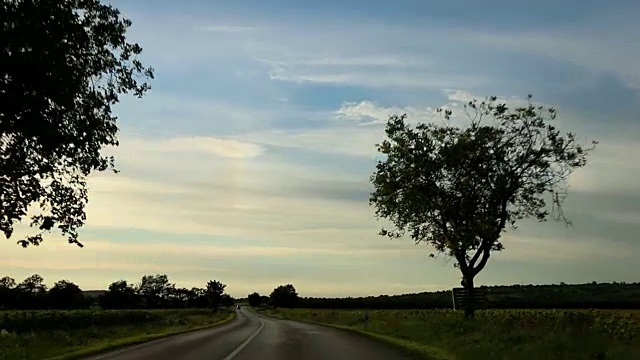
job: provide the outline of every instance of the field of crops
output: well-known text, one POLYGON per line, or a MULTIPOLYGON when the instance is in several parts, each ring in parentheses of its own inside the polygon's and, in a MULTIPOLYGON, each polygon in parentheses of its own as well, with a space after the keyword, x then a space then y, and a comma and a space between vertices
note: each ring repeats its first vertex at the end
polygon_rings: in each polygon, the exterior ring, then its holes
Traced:
POLYGON ((640 324, 637 317, 640 312, 626 311, 564 310, 487 310, 477 312, 475 321, 465 321, 461 312, 450 310, 339 310, 277 309, 264 311, 268 314, 290 319, 312 321, 349 327, 353 329, 398 339, 426 359, 608 359, 635 360, 640 359, 640 324), (368 322, 363 321, 366 313, 369 318, 368 322))
POLYGON ((80 354, 104 349, 118 345, 151 339, 163 335, 203 327, 231 317, 234 313, 227 310, 183 309, 173 310, 81 310, 59 311, 55 310, 43 311, 0 311, 0 360, 10 360, 15 359, 28 360, 32 359, 42 360, 66 354, 80 354))

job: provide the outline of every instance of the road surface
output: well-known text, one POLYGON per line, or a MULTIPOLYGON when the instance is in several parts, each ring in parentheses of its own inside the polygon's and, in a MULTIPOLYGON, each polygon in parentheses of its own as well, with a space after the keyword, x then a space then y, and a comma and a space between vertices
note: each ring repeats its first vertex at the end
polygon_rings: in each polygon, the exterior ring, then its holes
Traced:
POLYGON ((350 360, 355 359, 378 360, 405 360, 410 359, 385 346, 347 331, 292 321, 275 319, 249 312, 242 308, 237 311, 237 317, 229 323, 213 328, 170 337, 86 358, 84 360, 257 360, 291 360, 295 359, 314 360, 350 360))

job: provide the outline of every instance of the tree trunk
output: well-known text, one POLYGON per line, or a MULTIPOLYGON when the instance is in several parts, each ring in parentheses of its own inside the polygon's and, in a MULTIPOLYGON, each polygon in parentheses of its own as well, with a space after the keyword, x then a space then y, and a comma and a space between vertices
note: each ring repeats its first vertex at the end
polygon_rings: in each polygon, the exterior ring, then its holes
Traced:
POLYGON ((467 275, 463 276, 462 284, 468 295, 468 299, 467 303, 465 307, 465 318, 471 321, 474 317, 476 306, 475 300, 474 293, 475 288, 474 287, 473 276, 467 275))

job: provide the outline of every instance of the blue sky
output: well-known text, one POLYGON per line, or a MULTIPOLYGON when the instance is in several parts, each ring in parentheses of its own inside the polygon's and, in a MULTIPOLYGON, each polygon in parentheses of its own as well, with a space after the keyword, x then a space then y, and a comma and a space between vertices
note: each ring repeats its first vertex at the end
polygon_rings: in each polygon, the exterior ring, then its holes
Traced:
POLYGON ((375 143, 382 140, 384 122, 390 113, 408 113, 412 121, 435 121, 434 107, 448 106, 454 110, 470 98, 496 94, 515 104, 531 92, 539 102, 558 108, 560 127, 601 143, 587 167, 573 174, 566 212, 576 226, 568 229, 556 223, 523 223, 519 229, 505 234, 505 251, 494 255, 478 279, 478 284, 545 283, 601 281, 637 281, 639 275, 640 191, 637 136, 640 132, 640 48, 638 44, 640 3, 636 1, 585 2, 441 1, 187 1, 112 1, 133 23, 129 37, 144 47, 142 60, 157 69, 152 91, 142 100, 124 98, 115 110, 120 117, 121 146, 114 150, 121 174, 92 176, 87 224, 81 233, 86 248, 71 247, 52 234, 40 248, 24 250, 4 241, 0 254, 1 271, 20 280, 37 271, 50 283, 66 277, 86 289, 104 288, 117 279, 136 280, 147 273, 166 273, 179 286, 202 286, 209 278, 224 281, 233 297, 256 291, 267 294, 278 285, 292 282, 303 296, 377 295, 446 289, 459 285, 459 274, 447 258, 428 259, 429 248, 406 239, 391 241, 376 235, 380 226, 367 203, 368 179, 375 163, 375 143))

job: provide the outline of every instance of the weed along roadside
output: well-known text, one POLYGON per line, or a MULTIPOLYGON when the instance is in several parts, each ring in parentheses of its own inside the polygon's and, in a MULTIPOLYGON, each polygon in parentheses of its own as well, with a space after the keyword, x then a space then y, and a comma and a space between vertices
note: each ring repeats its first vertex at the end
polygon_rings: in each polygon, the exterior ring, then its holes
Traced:
POLYGON ((465 320, 463 311, 443 310, 373 310, 279 309, 259 309, 259 313, 277 318, 318 323, 353 331, 398 348, 419 359, 458 359, 462 360, 489 359, 612 359, 626 360, 640 359, 640 323, 636 316, 640 311, 548 310, 478 310, 474 320, 465 320), (363 321, 366 313, 369 321, 363 321))
POLYGON ((196 309, 149 310, 69 310, 19 311, 0 311, 0 352, 2 360, 71 360, 105 351, 158 339, 164 337, 211 327, 225 323, 235 318, 235 312, 227 308, 218 310, 196 309))

